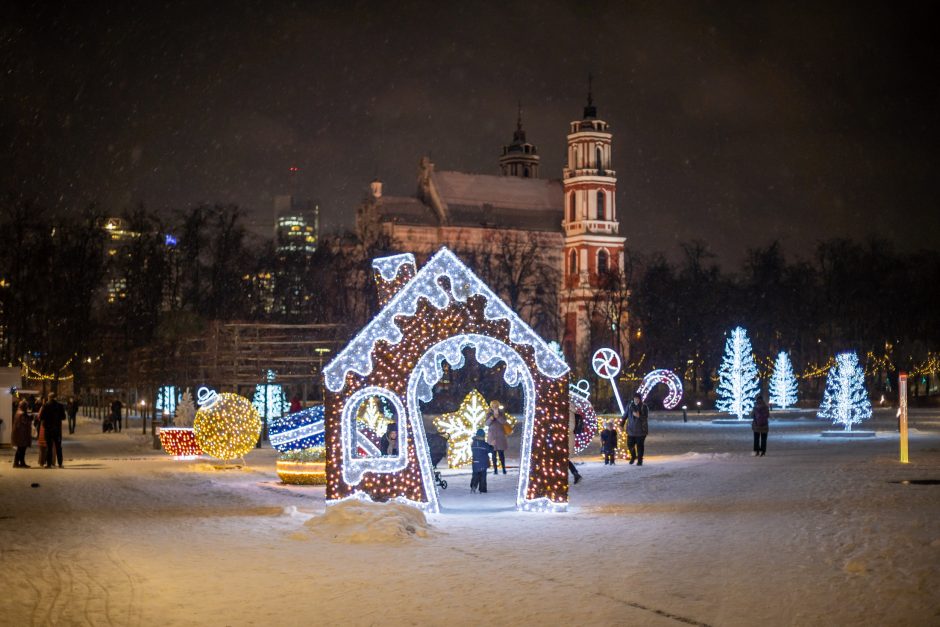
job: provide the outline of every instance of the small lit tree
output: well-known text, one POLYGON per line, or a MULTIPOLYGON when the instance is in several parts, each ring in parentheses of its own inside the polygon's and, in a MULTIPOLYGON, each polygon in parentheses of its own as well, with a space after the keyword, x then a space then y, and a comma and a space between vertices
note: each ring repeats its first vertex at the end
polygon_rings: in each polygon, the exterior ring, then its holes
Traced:
POLYGON ((870 418, 872 414, 872 407, 864 383, 864 373, 855 352, 845 352, 836 356, 836 362, 829 371, 824 395, 817 417, 843 425, 846 431, 851 431, 852 426, 870 418))
POLYGON ((789 356, 786 352, 781 351, 776 358, 774 369, 769 385, 769 394, 770 404, 782 409, 793 406, 797 400, 797 382, 789 356))
POLYGON ((716 406, 718 410, 736 415, 739 420, 743 420, 752 411, 760 386, 757 367, 753 356, 752 347, 746 332, 742 327, 736 327, 726 341, 724 356, 719 372, 718 400, 716 406))
POLYGON ((176 408, 176 412, 173 421, 174 426, 179 427, 192 427, 196 412, 195 405, 189 387, 184 392, 181 399, 176 408))

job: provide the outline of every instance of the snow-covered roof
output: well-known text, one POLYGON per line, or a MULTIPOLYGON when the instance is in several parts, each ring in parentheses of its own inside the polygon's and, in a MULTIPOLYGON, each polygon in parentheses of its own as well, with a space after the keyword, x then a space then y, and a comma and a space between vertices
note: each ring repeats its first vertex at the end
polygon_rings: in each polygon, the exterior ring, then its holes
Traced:
POLYGON ((497 208, 558 211, 563 211, 563 187, 560 181, 554 180, 462 173, 455 171, 432 171, 431 179, 443 202, 448 205, 465 205, 482 207, 487 204, 497 208))
POLYGON ((376 343, 381 340, 395 346, 404 339, 401 331, 394 321, 397 316, 414 316, 420 299, 425 297, 436 309, 445 309, 454 300, 465 303, 472 296, 479 295, 487 299, 483 315, 490 320, 507 319, 510 326, 509 338, 513 343, 533 346, 537 368, 547 376, 557 378, 568 372, 569 368, 563 359, 556 353, 482 281, 446 247, 442 247, 333 360, 324 369, 324 378, 327 388, 334 392, 340 391, 344 386, 347 373, 354 372, 362 376, 368 376, 373 370, 372 352, 376 343), (449 278, 450 290, 446 292, 439 280, 442 276, 449 278))

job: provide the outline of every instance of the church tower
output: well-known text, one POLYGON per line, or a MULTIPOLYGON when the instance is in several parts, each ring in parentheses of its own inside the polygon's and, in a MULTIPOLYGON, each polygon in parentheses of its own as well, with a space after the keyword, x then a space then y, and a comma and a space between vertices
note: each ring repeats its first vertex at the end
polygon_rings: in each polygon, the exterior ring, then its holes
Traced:
POLYGON ((624 237, 618 236, 619 224, 616 207, 616 173, 612 168, 611 142, 612 135, 606 122, 598 118, 592 95, 589 76, 588 96, 582 119, 571 122, 567 142, 567 164, 563 171, 565 211, 562 224, 565 237, 563 279, 561 294, 561 312, 564 325, 563 347, 570 364, 586 365, 593 347, 612 346, 627 360, 628 343, 625 313, 614 313, 614 320, 610 320, 610 306, 605 313, 598 311, 598 297, 605 283, 622 274, 624 269, 624 237), (598 329, 606 325, 601 334, 592 334, 592 329, 598 329))
POLYGON ((511 176, 525 178, 539 178, 539 158, 536 146, 526 141, 526 135, 522 125, 522 113, 520 104, 517 120, 517 127, 513 135, 512 143, 503 147, 502 154, 499 159, 500 172, 501 176, 511 176))

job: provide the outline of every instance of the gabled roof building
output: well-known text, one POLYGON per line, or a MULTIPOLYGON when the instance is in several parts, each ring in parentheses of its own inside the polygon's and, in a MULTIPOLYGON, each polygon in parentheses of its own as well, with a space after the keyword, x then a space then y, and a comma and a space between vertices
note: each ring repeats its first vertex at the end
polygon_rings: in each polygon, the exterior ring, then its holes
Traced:
POLYGON ((511 144, 504 146, 498 160, 499 175, 438 170, 427 156, 419 161, 415 193, 407 196, 385 196, 381 180, 372 181, 369 196, 357 211, 357 228, 361 241, 369 243, 385 237, 396 251, 411 252, 423 260, 444 245, 476 267, 504 297, 520 285, 501 284, 485 266, 525 264, 531 277, 521 285, 524 298, 509 294, 523 317, 548 338, 560 341, 571 365, 584 367, 593 347, 613 345, 626 359, 628 351, 626 313, 616 313, 613 320, 599 320, 598 300, 609 277, 623 274, 625 237, 620 237, 616 203, 616 173, 612 168, 612 135, 606 122, 598 118, 590 89, 582 118, 569 123, 567 160, 562 179, 540 179, 538 147, 527 141, 520 114, 511 144), (535 320, 539 315, 554 322, 542 324, 535 320))

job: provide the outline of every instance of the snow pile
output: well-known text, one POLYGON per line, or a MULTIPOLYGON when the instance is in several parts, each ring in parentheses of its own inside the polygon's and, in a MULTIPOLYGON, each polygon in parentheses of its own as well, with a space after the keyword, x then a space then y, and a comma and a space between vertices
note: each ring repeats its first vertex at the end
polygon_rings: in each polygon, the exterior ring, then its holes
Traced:
POLYGON ((415 537, 428 537, 432 532, 424 512, 414 507, 396 502, 378 503, 367 501, 349 500, 327 508, 324 514, 310 519, 304 524, 310 531, 339 543, 356 544, 367 543, 390 544, 398 544, 415 537))

